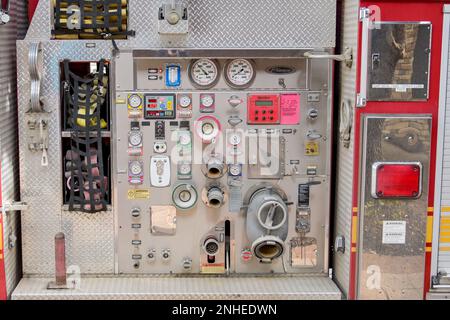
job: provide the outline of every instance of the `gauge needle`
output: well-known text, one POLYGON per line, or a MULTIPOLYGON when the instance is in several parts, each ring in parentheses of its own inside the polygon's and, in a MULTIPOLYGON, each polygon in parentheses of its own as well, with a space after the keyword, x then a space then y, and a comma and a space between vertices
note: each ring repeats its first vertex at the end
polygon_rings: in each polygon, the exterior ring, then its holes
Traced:
POLYGON ((233 77, 234 78, 238 75, 244 71, 246 70, 243 68, 239 71, 240 72, 235 73, 233 77))
POLYGON ((201 67, 200 66, 200 70, 204 72, 203 73, 206 75, 208 75, 210 74, 206 71, 201 67))

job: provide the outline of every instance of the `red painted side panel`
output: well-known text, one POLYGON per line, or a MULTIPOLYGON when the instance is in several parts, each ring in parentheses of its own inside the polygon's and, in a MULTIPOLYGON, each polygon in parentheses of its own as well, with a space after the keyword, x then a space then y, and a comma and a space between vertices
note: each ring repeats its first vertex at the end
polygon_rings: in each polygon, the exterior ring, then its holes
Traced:
MULTIPOLYGON (((443 5, 450 1, 435 1, 431 0, 413 1, 395 0, 397 1, 361 1, 361 7, 378 6, 381 10, 381 21, 430 21, 432 24, 432 52, 430 70, 430 91, 429 100, 425 102, 369 102, 365 108, 359 108, 356 110, 355 125, 354 178, 359 177, 359 164, 361 160, 361 152, 360 148, 361 138, 361 117, 365 114, 431 114, 433 118, 432 123, 432 141, 430 165, 429 194, 429 207, 433 207, 434 199, 435 170, 436 160, 436 144, 437 138, 440 74, 441 52, 441 44, 443 24, 443 5)), ((353 252, 351 256, 350 279, 350 284, 349 299, 356 299, 356 288, 357 252, 353 252)), ((427 252, 426 258, 425 275, 424 283, 425 283, 424 297, 430 286, 430 272, 431 252, 427 252)), ((353 208, 359 208, 359 180, 355 178, 353 189, 353 208)), ((359 46, 358 50, 359 62, 361 57, 361 23, 359 26, 359 46)), ((357 91, 359 92, 361 69, 359 64, 357 74, 357 91)), ((357 211, 352 215, 358 215, 357 211)), ((429 214, 425 211, 425 215, 429 214)))
POLYGON ((34 13, 39 2, 39 0, 28 0, 29 6, 29 13, 28 11, 29 21, 31 21, 32 20, 34 13))

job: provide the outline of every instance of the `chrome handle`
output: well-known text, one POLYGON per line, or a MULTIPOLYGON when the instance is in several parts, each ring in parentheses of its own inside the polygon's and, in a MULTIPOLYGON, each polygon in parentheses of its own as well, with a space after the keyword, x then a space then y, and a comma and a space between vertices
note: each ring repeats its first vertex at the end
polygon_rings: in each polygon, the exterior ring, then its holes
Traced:
POLYGON ((322 53, 308 52, 304 53, 304 57, 308 58, 309 59, 329 59, 341 62, 345 62, 346 66, 350 68, 352 67, 353 63, 353 52, 352 48, 346 47, 343 54, 332 54, 322 53))
POLYGON ((31 102, 31 108, 32 112, 44 112, 43 108, 41 104, 41 98, 40 94, 41 88, 40 63, 40 51, 41 53, 40 43, 32 43, 30 46, 28 55, 29 71, 31 82, 31 89, 30 87, 31 92, 30 96, 31 102))

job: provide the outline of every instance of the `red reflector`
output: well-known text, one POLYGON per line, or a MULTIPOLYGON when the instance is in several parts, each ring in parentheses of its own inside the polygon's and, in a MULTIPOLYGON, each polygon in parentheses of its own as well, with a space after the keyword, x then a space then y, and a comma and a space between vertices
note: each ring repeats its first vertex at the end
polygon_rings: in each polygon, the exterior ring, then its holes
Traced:
POLYGON ((372 183, 372 196, 375 198, 419 198, 421 193, 422 166, 418 163, 401 164, 379 163, 374 165, 373 170, 373 178, 375 183, 372 183))

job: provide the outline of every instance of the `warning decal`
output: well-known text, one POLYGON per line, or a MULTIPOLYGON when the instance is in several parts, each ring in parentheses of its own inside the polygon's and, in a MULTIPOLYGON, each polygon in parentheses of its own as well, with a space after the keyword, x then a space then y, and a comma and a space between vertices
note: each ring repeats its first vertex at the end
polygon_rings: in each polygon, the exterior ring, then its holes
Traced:
POLYGON ((383 234, 382 243, 385 244, 405 244, 406 242, 406 221, 383 221, 383 234))

